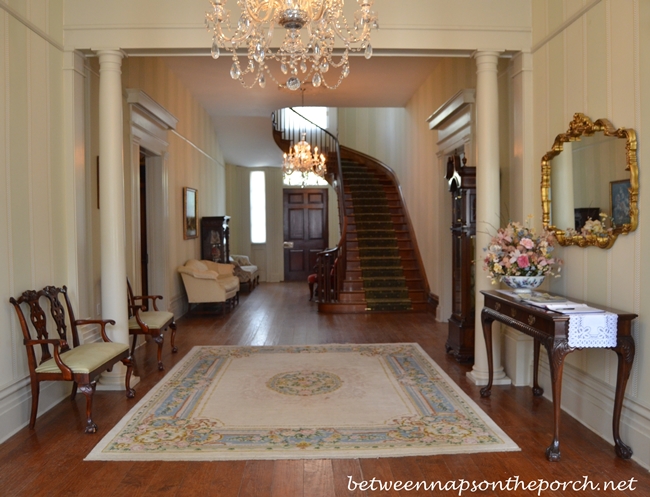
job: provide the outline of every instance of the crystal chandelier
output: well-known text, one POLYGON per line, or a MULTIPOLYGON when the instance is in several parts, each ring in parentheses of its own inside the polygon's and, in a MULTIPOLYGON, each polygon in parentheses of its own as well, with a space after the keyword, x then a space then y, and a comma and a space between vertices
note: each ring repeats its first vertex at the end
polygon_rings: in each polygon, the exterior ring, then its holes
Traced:
POLYGON ((307 177, 308 173, 312 172, 323 178, 326 172, 325 163, 326 160, 323 154, 318 155, 318 147, 314 147, 313 154, 311 151, 311 146, 306 141, 306 134, 304 131, 301 135, 301 140, 293 146, 293 151, 290 147, 289 153, 284 153, 283 158, 283 174, 290 175, 297 171, 303 175, 303 184, 307 177))
POLYGON ((278 86, 296 90, 309 81, 315 87, 324 86, 331 89, 337 88, 349 74, 349 53, 363 51, 367 60, 373 55, 370 43, 370 30, 378 27, 376 14, 371 10, 374 0, 356 0, 359 6, 354 15, 354 20, 350 25, 343 14, 344 0, 236 0, 241 12, 236 27, 230 23, 230 12, 226 7, 228 0, 211 0, 212 10, 206 14, 206 25, 212 36, 212 57, 217 59, 222 49, 231 52, 233 61, 230 73, 232 78, 241 82, 244 87, 250 88, 257 84, 263 88, 266 84, 266 76, 270 77, 278 86), (274 29, 278 24, 286 30, 282 44, 276 49, 271 48, 274 29), (340 68, 338 80, 329 85, 324 76, 331 67, 340 68), (266 63, 271 60, 276 61, 283 76, 278 76, 283 82, 275 77, 266 63), (333 54, 336 38, 343 42, 342 54, 335 60, 333 54), (241 55, 236 51, 240 48, 246 48, 247 54, 241 55))

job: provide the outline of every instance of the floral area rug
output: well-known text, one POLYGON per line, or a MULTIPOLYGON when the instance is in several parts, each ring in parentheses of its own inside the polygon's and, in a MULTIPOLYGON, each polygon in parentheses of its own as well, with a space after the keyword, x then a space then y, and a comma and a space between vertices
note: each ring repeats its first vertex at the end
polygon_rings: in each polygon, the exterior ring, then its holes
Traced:
POLYGON ((386 457, 519 450, 515 443, 461 390, 417 344, 335 345, 251 347, 231 346, 195 346, 95 447, 85 460, 227 460, 386 457))

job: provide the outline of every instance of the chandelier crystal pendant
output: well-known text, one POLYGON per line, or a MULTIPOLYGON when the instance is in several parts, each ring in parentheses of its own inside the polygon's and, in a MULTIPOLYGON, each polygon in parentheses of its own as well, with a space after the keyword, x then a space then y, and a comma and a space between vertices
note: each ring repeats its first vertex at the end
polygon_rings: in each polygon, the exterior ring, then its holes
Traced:
POLYGON ((321 177, 325 177, 326 169, 325 164, 326 160, 324 155, 318 153, 318 147, 314 147, 313 154, 311 151, 311 147, 306 140, 306 133, 301 133, 301 140, 293 146, 293 149, 289 148, 289 153, 284 153, 283 158, 283 174, 290 175, 296 172, 302 173, 303 183, 307 178, 308 173, 312 172, 321 177))
POLYGON ((231 25, 230 12, 226 7, 228 0, 211 0, 212 10, 206 13, 206 25, 212 36, 212 57, 218 59, 222 50, 231 52, 233 62, 230 72, 232 78, 240 81, 244 87, 251 88, 257 84, 264 89, 267 76, 281 87, 297 90, 305 83, 310 83, 315 87, 324 86, 331 89, 336 89, 349 74, 349 53, 363 51, 368 60, 372 55, 372 47, 370 43, 370 31, 378 26, 376 13, 371 10, 374 0, 356 0, 359 6, 352 23, 348 22, 343 13, 345 0, 236 0, 241 12, 236 25, 231 25), (271 49, 274 29, 278 25, 286 30, 282 43, 278 49, 271 49), (325 75, 331 67, 340 69, 338 80, 331 85, 326 81, 325 75), (274 76, 267 63, 270 59, 279 63, 282 82, 274 76), (335 42, 338 38, 343 44, 341 55, 334 59, 335 42), (238 55, 238 49, 246 49, 247 55, 238 55))

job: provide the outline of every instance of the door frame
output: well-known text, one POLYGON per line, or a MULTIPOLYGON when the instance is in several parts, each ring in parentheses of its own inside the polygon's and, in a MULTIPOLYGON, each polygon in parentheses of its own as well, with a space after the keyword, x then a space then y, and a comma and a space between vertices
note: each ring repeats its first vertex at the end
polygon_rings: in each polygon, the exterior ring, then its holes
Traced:
POLYGON ((171 274, 168 270, 169 253, 167 248, 169 236, 169 207, 168 192, 169 160, 167 136, 168 131, 176 127, 177 119, 165 109, 139 89, 127 89, 127 101, 129 105, 130 123, 130 143, 131 147, 129 184, 130 198, 130 217, 127 221, 127 273, 136 292, 140 292, 142 287, 141 277, 140 208, 140 152, 145 153, 147 228, 147 242, 149 257, 148 286, 151 294, 164 296, 171 311, 175 313, 181 310, 170 308, 175 305, 171 292, 172 287, 171 274))

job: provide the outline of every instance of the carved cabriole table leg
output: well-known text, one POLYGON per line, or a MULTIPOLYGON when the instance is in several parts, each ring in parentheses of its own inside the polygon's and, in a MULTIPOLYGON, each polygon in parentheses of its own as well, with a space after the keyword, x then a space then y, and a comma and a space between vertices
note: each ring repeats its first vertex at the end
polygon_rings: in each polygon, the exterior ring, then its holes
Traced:
POLYGON ((618 336, 617 346, 612 348, 617 353, 618 359, 618 369, 613 418, 613 434, 616 454, 623 459, 630 459, 633 453, 632 449, 621 440, 619 429, 622 407, 627 381, 630 375, 635 354, 635 344, 633 338, 628 335, 618 336))
POLYGON ((569 346, 566 338, 558 338, 554 340, 550 340, 544 344, 548 351, 551 376, 554 417, 554 435, 552 443, 546 450, 546 456, 549 461, 556 462, 560 460, 559 428, 560 426, 561 404, 562 376, 565 356, 574 349, 569 346))
POLYGON ((481 319, 486 348, 488 364, 489 374, 488 384, 480 390, 481 397, 489 397, 491 394, 491 390, 493 379, 493 362, 492 339, 492 324, 495 319, 487 312, 487 308, 484 308, 481 313, 481 319))

